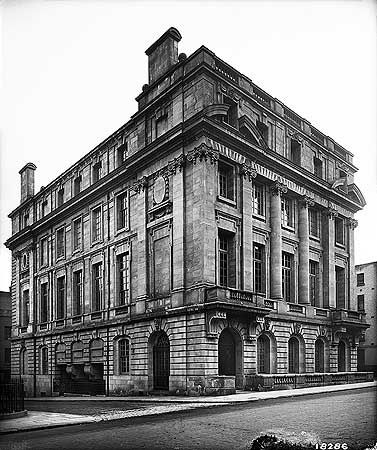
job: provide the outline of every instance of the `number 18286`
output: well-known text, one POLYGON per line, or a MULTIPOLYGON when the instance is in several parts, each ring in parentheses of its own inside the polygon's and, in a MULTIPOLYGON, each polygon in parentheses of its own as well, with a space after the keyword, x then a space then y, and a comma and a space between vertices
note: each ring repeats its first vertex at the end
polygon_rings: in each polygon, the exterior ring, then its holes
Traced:
POLYGON ((315 448, 321 450, 346 450, 348 449, 348 445, 345 443, 326 443, 324 442, 320 444, 316 444, 315 448))

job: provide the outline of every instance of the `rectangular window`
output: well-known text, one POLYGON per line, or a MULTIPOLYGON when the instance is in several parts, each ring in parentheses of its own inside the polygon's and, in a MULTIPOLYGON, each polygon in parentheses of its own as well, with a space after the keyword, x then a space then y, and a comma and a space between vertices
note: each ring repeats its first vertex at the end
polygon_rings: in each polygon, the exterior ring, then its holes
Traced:
POLYGON ((265 293, 265 246, 260 244, 254 243, 253 247, 254 277, 254 291, 257 293, 265 293))
POLYGON ((218 180, 219 196, 230 200, 234 200, 234 171, 233 167, 219 162, 218 167, 218 180))
POLYGON ((299 165, 301 164, 301 146, 299 142, 295 139, 290 139, 289 155, 288 156, 291 161, 296 164, 299 165))
POLYGON ((57 195, 57 206, 59 207, 63 205, 64 201, 64 188, 62 188, 58 190, 57 195))
POLYGON ((126 142, 125 141, 117 150, 117 156, 118 166, 122 165, 126 160, 128 155, 128 147, 126 142))
POLYGON ((48 243, 47 238, 44 238, 40 240, 40 266, 44 266, 48 264, 48 243))
POLYGON ((102 232, 101 208, 102 207, 98 207, 92 210, 92 241, 95 242, 101 240, 102 232))
POLYGON ((234 234, 221 230, 219 230, 218 238, 219 252, 218 260, 219 262, 219 285, 227 287, 235 287, 236 273, 236 262, 235 253, 234 238, 234 234))
POLYGON ((66 298, 65 285, 65 277, 63 276, 58 278, 57 279, 57 283, 56 288, 57 290, 56 295, 57 293, 56 314, 56 319, 61 319, 65 317, 66 298))
POLYGON ((21 326, 25 327, 28 326, 30 318, 29 316, 30 314, 30 303, 29 290, 24 290, 22 296, 21 317, 21 326))
POLYGON ((130 370, 130 357, 129 344, 129 340, 127 339, 122 339, 119 343, 119 370, 120 374, 128 374, 130 370))
POLYGON ((92 179, 93 183, 95 183, 99 181, 101 177, 102 173, 102 166, 101 162, 98 162, 94 164, 92 170, 92 179))
POLYGON ((237 127, 238 113, 237 103, 228 97, 224 95, 224 104, 228 105, 229 107, 227 114, 224 118, 224 122, 232 126, 233 127, 237 127))
POLYGON ((82 271, 80 270, 78 271, 73 272, 73 296, 72 313, 75 317, 82 314, 82 303, 83 305, 82 298, 82 271))
POLYGON ((335 218, 335 243, 342 245, 344 245, 344 223, 343 219, 339 218, 335 218))
POLYGON ((42 323, 47 322, 48 318, 48 284, 43 282, 40 286, 40 322, 42 323))
POLYGON ((118 230, 122 229, 127 228, 128 224, 128 200, 127 193, 119 194, 116 198, 116 202, 117 224, 117 228, 118 230))
POLYGON ((43 218, 46 214, 47 206, 47 202, 45 199, 43 202, 42 200, 41 207, 41 218, 43 218))
POLYGON ((317 306, 318 304, 318 279, 319 267, 318 262, 310 260, 309 263, 309 299, 312 306, 317 306))
POLYGON ((290 302, 294 302, 293 287, 293 255, 285 252, 282 252, 282 283, 283 297, 285 301, 290 302))
POLYGON ((308 210, 309 224, 309 234, 310 236, 318 238, 320 235, 320 226, 319 211, 314 209, 315 208, 309 208, 308 210))
POLYGON ((75 196, 79 194, 81 192, 82 188, 82 176, 80 175, 74 179, 74 194, 75 196))
POLYGON ((364 295, 358 295, 357 298, 358 311, 361 312, 365 312, 364 295))
POLYGON ((40 374, 45 375, 49 374, 48 373, 48 348, 46 347, 42 347, 40 351, 40 374))
POLYGON ((365 285, 364 274, 365 273, 360 273, 358 274, 357 275, 357 286, 363 286, 365 285))
POLYGON ((57 258, 64 257, 65 251, 65 230, 64 228, 60 228, 60 229, 56 231, 56 256, 57 258))
POLYGON ((81 218, 74 220, 73 225, 73 250, 76 251, 81 249, 82 245, 82 222, 81 218))
POLYGON ((344 309, 346 308, 345 297, 345 270, 343 267, 335 266, 336 284, 336 307, 339 309, 344 309))
POLYGON ((281 201, 281 220, 282 226, 287 227, 293 228, 294 226, 294 211, 293 200, 290 199, 282 196, 281 201))
POLYGON ((252 204, 253 210, 253 214, 261 217, 265 217, 265 189, 263 185, 259 185, 254 183, 253 186, 253 206, 252 204))
POLYGON ((102 263, 97 263, 92 266, 92 311, 97 311, 101 310, 102 306, 102 263))
POLYGON ((125 305, 129 303, 129 257, 128 253, 124 253, 124 254, 117 256, 118 281, 118 305, 125 305))
POLYGON ((314 171, 314 175, 318 177, 318 178, 322 178, 323 171, 323 167, 322 160, 316 157, 314 157, 313 161, 314 171))

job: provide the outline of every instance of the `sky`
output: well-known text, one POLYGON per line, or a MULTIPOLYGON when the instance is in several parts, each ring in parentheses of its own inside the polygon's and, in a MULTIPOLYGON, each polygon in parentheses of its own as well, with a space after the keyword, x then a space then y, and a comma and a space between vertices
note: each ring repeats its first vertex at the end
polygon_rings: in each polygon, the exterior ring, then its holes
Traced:
POLYGON ((367 206, 355 216, 360 223, 355 232, 355 260, 358 264, 377 260, 376 220, 377 200, 376 77, 376 2, 367 0, 265 1, 203 1, 59 0, 4 0, 0 3, 1 57, 0 225, 0 290, 8 290, 11 282, 10 253, 2 244, 12 234, 8 214, 20 203, 20 181, 18 172, 28 161, 36 164, 36 193, 128 120, 137 108, 136 97, 147 80, 147 57, 144 51, 172 25, 183 35, 178 50, 189 55, 203 44, 227 62, 354 154, 354 163, 359 169, 354 180, 366 198, 367 206))

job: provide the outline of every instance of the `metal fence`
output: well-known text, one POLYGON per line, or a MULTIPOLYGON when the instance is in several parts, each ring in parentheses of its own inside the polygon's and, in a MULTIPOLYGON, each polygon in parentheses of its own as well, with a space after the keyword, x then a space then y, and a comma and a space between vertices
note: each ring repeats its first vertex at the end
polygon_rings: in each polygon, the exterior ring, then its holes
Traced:
POLYGON ((19 380, 12 380, 11 382, 5 383, 0 383, 0 414, 6 414, 15 412, 24 411, 24 388, 23 381, 19 380))

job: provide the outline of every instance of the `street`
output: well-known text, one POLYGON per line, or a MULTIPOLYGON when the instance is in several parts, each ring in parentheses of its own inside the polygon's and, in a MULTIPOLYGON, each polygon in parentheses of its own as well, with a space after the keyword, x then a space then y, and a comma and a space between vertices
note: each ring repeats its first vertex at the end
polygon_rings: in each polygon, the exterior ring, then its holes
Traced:
MULTIPOLYGON (((322 443, 346 443, 349 448, 358 448, 362 449, 375 443, 377 439, 376 424, 376 390, 371 388, 328 394, 319 394, 295 398, 259 401, 240 405, 224 406, 151 417, 144 417, 93 424, 79 425, 38 431, 18 433, 0 436, 0 446, 2 450, 53 449, 90 450, 139 449, 170 449, 174 450, 195 449, 245 449, 245 445, 261 432, 280 429, 298 432, 304 431, 317 433, 322 443)), ((119 400, 101 405, 101 408, 119 408, 119 400)), ((80 404, 81 410, 86 414, 91 413, 91 405, 80 404)), ((40 402, 37 407, 41 410, 46 409, 47 404, 40 402)), ((78 413, 73 408, 71 413, 78 413)))

